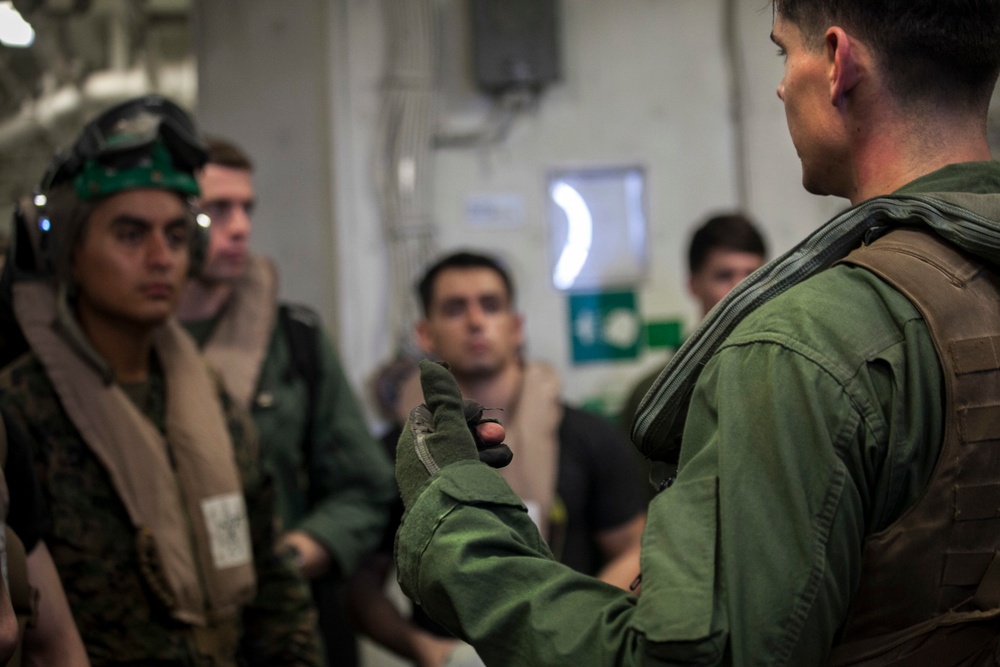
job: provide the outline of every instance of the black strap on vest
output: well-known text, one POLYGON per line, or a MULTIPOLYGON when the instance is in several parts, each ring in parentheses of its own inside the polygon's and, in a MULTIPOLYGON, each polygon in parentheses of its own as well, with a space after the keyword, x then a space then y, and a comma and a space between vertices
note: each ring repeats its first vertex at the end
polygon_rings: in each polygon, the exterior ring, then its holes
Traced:
POLYGON ((292 304, 280 304, 278 312, 278 319, 285 332, 291 358, 291 371, 305 382, 307 393, 306 416, 306 428, 302 450, 304 470, 311 470, 312 460, 312 446, 311 441, 314 433, 319 391, 321 361, 320 344, 320 318, 314 311, 304 306, 292 304))
POLYGON ((319 317, 315 312, 304 306, 289 304, 279 305, 278 318, 286 334, 292 361, 292 368, 297 376, 301 377, 306 384, 308 396, 308 423, 311 428, 318 398, 320 361, 321 357, 319 347, 319 317))

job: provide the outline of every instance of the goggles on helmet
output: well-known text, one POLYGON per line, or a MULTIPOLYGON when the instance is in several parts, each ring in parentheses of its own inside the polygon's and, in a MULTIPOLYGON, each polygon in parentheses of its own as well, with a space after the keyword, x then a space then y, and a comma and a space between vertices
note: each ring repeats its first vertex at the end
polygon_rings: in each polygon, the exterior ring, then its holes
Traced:
POLYGON ((46 173, 40 188, 43 193, 61 182, 72 179, 77 196, 82 200, 88 201, 126 190, 144 187, 163 188, 195 196, 200 193, 194 174, 206 161, 206 152, 190 116, 172 101, 157 95, 149 95, 122 103, 106 111, 86 126, 67 156, 57 158, 46 173))

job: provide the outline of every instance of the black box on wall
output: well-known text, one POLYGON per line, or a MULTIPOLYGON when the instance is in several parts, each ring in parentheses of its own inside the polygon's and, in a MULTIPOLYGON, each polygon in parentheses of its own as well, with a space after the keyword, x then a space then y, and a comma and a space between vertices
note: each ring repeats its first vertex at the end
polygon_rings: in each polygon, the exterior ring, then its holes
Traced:
POLYGON ((557 13, 556 0, 471 0, 472 7, 474 68, 477 84, 482 89, 495 94, 513 88, 539 89, 560 78, 557 13))

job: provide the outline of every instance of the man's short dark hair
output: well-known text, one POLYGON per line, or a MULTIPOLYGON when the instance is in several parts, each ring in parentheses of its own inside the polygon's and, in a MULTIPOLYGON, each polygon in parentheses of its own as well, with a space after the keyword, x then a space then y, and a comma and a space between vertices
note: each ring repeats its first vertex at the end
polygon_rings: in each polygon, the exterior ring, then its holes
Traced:
POLYGON ((766 244, 753 222, 746 216, 740 213, 730 213, 711 217, 694 232, 689 248, 688 257, 689 270, 691 274, 697 273, 703 266, 710 252, 716 249, 756 254, 766 258, 766 244))
POLYGON ((971 108, 988 103, 1000 70, 1000 3, 995 0, 772 0, 774 11, 801 30, 807 43, 819 47, 829 26, 838 25, 855 33, 874 50, 883 71, 887 74, 889 90, 899 101, 945 103, 949 106, 964 105, 971 108))
POLYGON ((231 141, 217 136, 205 136, 204 141, 207 151, 207 164, 212 164, 224 167, 252 172, 254 168, 253 163, 248 156, 241 148, 231 141))
POLYGON ((464 250, 452 253, 441 258, 429 267, 417 284, 417 290, 425 317, 429 315, 434 286, 437 276, 443 271, 449 269, 473 269, 482 268, 494 271, 503 280, 510 303, 514 303, 515 293, 514 285, 508 270, 499 259, 489 255, 464 250))

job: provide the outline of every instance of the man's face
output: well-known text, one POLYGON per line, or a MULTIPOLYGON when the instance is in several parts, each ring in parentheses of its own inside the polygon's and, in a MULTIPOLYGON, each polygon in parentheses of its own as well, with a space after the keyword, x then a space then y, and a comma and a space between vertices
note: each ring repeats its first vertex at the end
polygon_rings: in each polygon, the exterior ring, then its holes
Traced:
POLYGON ((232 282, 243 274, 249 251, 249 237, 251 229, 251 217, 255 202, 251 174, 248 170, 230 168, 214 164, 206 164, 198 179, 201 192, 200 207, 212 220, 208 252, 199 278, 207 282, 232 282))
POLYGON ((183 288, 189 264, 190 212, 178 194, 156 189, 136 189, 115 194, 100 202, 87 220, 72 259, 72 277, 76 286, 78 315, 85 326, 101 321, 109 326, 130 326, 151 327, 161 323, 173 313, 183 288))
POLYGON ((515 312, 505 285, 501 277, 490 268, 450 268, 442 270, 435 279, 427 317, 416 325, 420 347, 449 364, 453 373, 460 378, 478 379, 492 377, 512 364, 519 363, 519 352, 523 341, 522 320, 515 312))
POLYGON ((836 109, 831 98, 831 74, 832 62, 827 49, 807 43, 799 27, 777 13, 771 36, 785 60, 784 75, 777 90, 778 96, 783 102, 790 135, 802 165, 802 179, 804 188, 812 194, 849 196, 850 188, 849 157, 841 130, 838 126, 836 109))
POLYGON ((764 257, 755 253, 719 248, 713 248, 708 254, 700 269, 689 277, 689 289, 701 305, 703 316, 721 300, 740 282, 764 264, 764 257))

